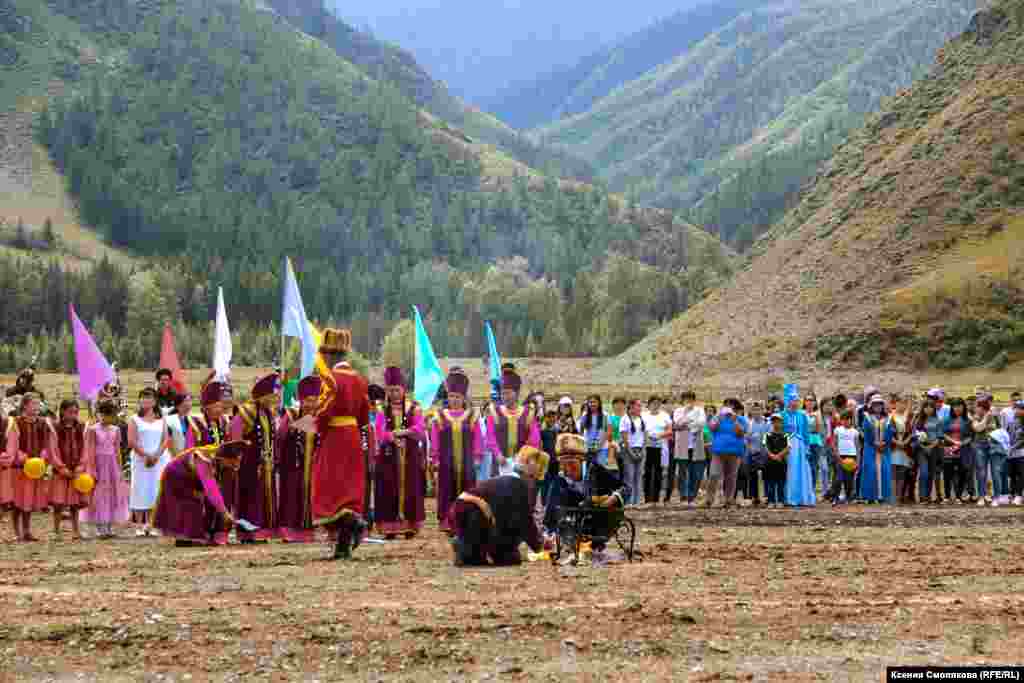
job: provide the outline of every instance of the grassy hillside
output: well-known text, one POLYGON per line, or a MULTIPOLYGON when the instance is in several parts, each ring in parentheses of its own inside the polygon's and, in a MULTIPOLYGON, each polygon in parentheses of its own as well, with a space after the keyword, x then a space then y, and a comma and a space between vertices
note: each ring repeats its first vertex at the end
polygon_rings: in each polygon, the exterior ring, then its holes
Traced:
POLYGON ((675 13, 647 28, 590 55, 568 68, 561 68, 530 82, 515 84, 481 100, 483 107, 517 128, 526 129, 542 126, 560 118, 585 112, 599 100, 618 88, 679 55, 742 12, 763 4, 764 0, 719 0, 675 13))
MULTIPOLYGON (((373 351, 396 317, 408 314, 409 302, 421 303, 443 353, 477 353, 480 316, 493 318, 499 334, 513 353, 546 338, 556 351, 596 349, 592 328, 606 322, 600 309, 584 321, 573 314, 606 294, 599 289, 609 250, 666 277, 658 281, 669 294, 639 311, 629 342, 684 307, 728 267, 729 254, 715 239, 664 211, 634 209, 617 196, 582 182, 549 177, 420 107, 407 96, 408 81, 380 80, 341 56, 337 41, 330 45, 303 32, 264 5, 245 2, 93 0, 0 0, 14 25, 32 27, 33 38, 5 35, 5 74, 28 74, 19 91, 36 102, 36 142, 45 145, 96 244, 109 244, 146 266, 153 276, 132 278, 132 289, 109 311, 78 301, 83 317, 105 316, 115 337, 132 334, 129 311, 154 311, 186 325, 205 325, 218 284, 224 286, 232 318, 262 328, 279 319, 280 265, 285 253, 295 257, 310 314, 319 319, 351 322, 362 347, 373 351), (529 295, 510 305, 508 293, 485 285, 492 268, 516 274, 512 281, 529 295), (580 298, 575 282, 579 277, 591 278, 580 298)), ((42 321, 61 320, 66 302, 53 300, 44 313, 30 312, 31 292, 6 301, 26 324, 5 330, 5 341, 16 342, 42 321)), ((125 344, 134 363, 148 357, 146 340, 125 344)), ((0 262, 3 275, 16 280, 25 264, 0 262)), ((62 244, 67 233, 55 225, 62 244)))
POLYGON ((726 286, 606 367, 608 373, 642 372, 661 367, 676 367, 681 377, 697 377, 732 370, 740 373, 775 368, 957 368, 989 364, 998 369, 1023 357, 1024 343, 1021 243, 1024 236, 1024 1, 1004 0, 973 18, 968 31, 941 49, 931 73, 894 97, 840 148, 785 220, 755 248, 752 262, 726 286))
POLYGON ((630 189, 639 199, 689 211, 704 224, 715 227, 725 240, 745 247, 781 214, 792 194, 843 137, 885 98, 921 74, 943 42, 963 30, 978 0, 923 3, 912 0, 882 0, 875 2, 800 0, 793 2, 764 2, 752 7, 725 6, 739 15, 718 25, 709 21, 709 32, 691 46, 684 37, 673 55, 633 80, 622 82, 586 110, 537 128, 536 133, 546 143, 562 145, 594 163, 613 189, 630 189))
POLYGON ((410 54, 399 47, 367 35, 350 26, 327 10, 323 0, 265 0, 266 4, 303 31, 321 40, 349 62, 358 66, 375 79, 391 82, 410 100, 446 123, 459 129, 474 141, 495 146, 522 163, 554 175, 570 177, 585 181, 593 179, 593 169, 588 163, 563 150, 541 147, 493 116, 465 103, 450 93, 445 84, 432 78, 410 54))

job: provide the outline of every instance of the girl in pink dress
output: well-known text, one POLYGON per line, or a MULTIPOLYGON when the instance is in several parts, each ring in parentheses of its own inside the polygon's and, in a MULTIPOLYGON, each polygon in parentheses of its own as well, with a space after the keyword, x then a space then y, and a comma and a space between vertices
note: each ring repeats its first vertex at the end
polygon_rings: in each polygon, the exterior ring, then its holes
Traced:
POLYGON ((123 478, 120 460, 121 432, 117 424, 117 407, 112 401, 106 400, 99 404, 98 411, 100 422, 93 424, 86 430, 85 441, 90 474, 95 478, 95 484, 91 505, 80 513, 82 520, 96 525, 98 538, 114 538, 112 525, 127 522, 129 518, 129 486, 123 478))
POLYGON ((56 446, 50 454, 54 472, 50 484, 49 499, 53 514, 54 536, 59 539, 61 535, 61 525, 65 508, 71 511, 72 535, 74 540, 81 540, 78 512, 89 505, 91 494, 82 494, 75 488, 73 483, 78 476, 87 472, 85 440, 85 426, 79 419, 79 406, 76 400, 63 400, 60 405, 58 422, 55 426, 56 446))
POLYGON ((31 534, 31 512, 42 511, 49 507, 50 478, 31 479, 24 474, 23 469, 26 460, 31 457, 41 457, 49 466, 56 444, 55 432, 49 421, 39 415, 39 396, 33 393, 23 394, 19 416, 10 420, 6 436, 6 464, 14 470, 11 474, 13 481, 12 517, 15 534, 19 541, 28 542, 39 540, 31 534))

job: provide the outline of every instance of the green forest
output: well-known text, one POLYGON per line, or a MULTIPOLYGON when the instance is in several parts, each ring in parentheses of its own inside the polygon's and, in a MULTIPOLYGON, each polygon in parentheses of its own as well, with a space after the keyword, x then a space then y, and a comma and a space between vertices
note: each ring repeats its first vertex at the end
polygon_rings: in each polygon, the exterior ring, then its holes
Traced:
POLYGON ((146 367, 155 362, 163 320, 173 321, 190 360, 205 363, 216 288, 223 285, 232 327, 269 340, 244 343, 253 362, 272 362, 274 329, 279 322, 283 256, 293 257, 309 315, 322 323, 351 324, 358 347, 371 355, 414 302, 422 308, 439 354, 480 354, 482 321, 491 318, 505 353, 615 353, 682 310, 728 272, 731 257, 716 239, 666 213, 632 209, 598 187, 519 176, 497 186, 487 184, 480 160, 446 145, 397 83, 372 77, 340 55, 344 31, 335 28, 330 45, 302 33, 280 17, 248 6, 204 1, 50 0, 35 10, 34 21, 70 22, 92 42, 87 47, 56 40, 64 94, 53 98, 37 118, 36 135, 63 174, 83 220, 112 244, 146 260, 147 268, 126 271, 106 261, 85 274, 65 268, 45 236, 24 240, 31 256, 0 258, 6 281, 24 283, 6 301, 0 362, 10 369, 37 353, 55 368, 62 353, 42 347, 67 324, 67 302, 74 302, 86 324, 99 328, 120 365, 146 367), (97 55, 87 62, 73 57, 86 47, 97 55), (46 272, 48 288, 26 272, 46 272))
POLYGON ((744 248, 758 238, 796 199, 797 191, 813 177, 818 166, 880 103, 926 71, 944 42, 965 28, 978 3, 974 0, 923 4, 906 0, 884 0, 872 3, 807 0, 788 4, 736 2, 683 13, 600 54, 581 72, 569 71, 542 82, 550 97, 534 99, 543 106, 558 105, 533 132, 543 142, 571 150, 594 164, 612 189, 624 191, 633 200, 682 211, 735 247, 744 248), (690 42, 687 26, 703 26, 707 32, 690 42), (645 72, 631 77, 630 65, 645 72), (575 109, 577 100, 586 103, 585 111, 575 109))

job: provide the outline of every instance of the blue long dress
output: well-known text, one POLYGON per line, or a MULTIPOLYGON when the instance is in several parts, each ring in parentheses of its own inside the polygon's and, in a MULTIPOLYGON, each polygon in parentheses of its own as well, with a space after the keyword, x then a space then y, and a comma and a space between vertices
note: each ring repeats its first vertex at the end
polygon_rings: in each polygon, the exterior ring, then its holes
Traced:
POLYGON ((816 499, 810 465, 807 453, 810 441, 810 428, 808 416, 802 411, 785 410, 783 414, 784 430, 789 437, 790 451, 787 460, 787 468, 785 488, 785 502, 787 506, 816 506, 816 499))
POLYGON ((893 427, 886 418, 877 418, 866 413, 863 417, 861 427, 863 443, 863 455, 861 460, 860 497, 866 501, 882 502, 890 500, 892 492, 890 443, 893 435, 893 427))

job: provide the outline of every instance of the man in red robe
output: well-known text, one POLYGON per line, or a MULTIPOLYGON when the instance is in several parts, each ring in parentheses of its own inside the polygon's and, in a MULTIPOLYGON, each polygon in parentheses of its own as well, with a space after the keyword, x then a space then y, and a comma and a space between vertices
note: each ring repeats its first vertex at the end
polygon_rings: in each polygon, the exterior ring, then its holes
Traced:
POLYGON ((274 516, 276 509, 275 499, 274 468, 276 445, 277 409, 280 404, 281 384, 280 376, 275 372, 258 380, 254 386, 250 400, 238 406, 229 431, 231 440, 241 440, 247 443, 242 456, 238 472, 237 515, 261 528, 253 534, 241 530, 235 531, 243 544, 269 540, 275 535, 276 527, 274 516))
POLYGON ((319 351, 326 365, 319 365, 322 386, 314 429, 320 434, 320 442, 313 467, 311 507, 314 525, 324 527, 337 536, 333 559, 349 559, 354 545, 358 545, 367 527, 365 520, 365 465, 362 431, 369 423, 368 386, 366 380, 355 371, 347 361, 351 348, 351 331, 328 328, 324 333, 319 351))

